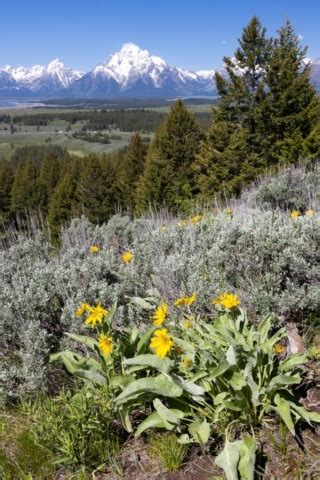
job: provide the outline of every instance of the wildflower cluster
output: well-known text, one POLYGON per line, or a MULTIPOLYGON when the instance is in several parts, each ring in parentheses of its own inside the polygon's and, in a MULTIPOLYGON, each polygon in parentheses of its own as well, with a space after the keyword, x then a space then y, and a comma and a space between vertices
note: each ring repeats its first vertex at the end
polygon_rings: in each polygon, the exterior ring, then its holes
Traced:
POLYGON ((196 293, 176 299, 172 306, 162 300, 159 294, 138 300, 149 311, 151 303, 157 301, 152 318, 153 323, 144 333, 135 328, 124 330, 116 337, 112 330, 110 317, 115 314, 115 307, 110 313, 99 304, 95 308, 83 302, 76 311, 77 316, 86 315, 86 324, 91 315, 90 326, 96 326, 98 334, 97 339, 70 335, 90 348, 99 356, 100 363, 93 359, 81 357, 68 351, 55 354, 50 359, 63 361, 71 373, 90 381, 98 388, 105 385, 111 385, 114 407, 125 428, 130 432, 134 431, 129 416, 136 409, 151 411, 151 415, 140 424, 135 434, 139 435, 148 428, 167 428, 183 435, 180 440, 188 443, 199 442, 204 445, 209 439, 213 426, 219 421, 239 425, 239 431, 253 431, 272 412, 280 417, 291 433, 295 436, 295 424, 301 419, 320 422, 320 415, 307 411, 295 398, 292 386, 301 384, 300 372, 306 361, 306 355, 289 355, 285 346, 286 329, 272 330, 271 315, 266 316, 259 325, 249 324, 247 316, 240 306, 240 300, 236 293, 224 292, 211 302, 218 307, 213 314, 206 317, 189 312, 196 301, 196 293), (173 307, 187 307, 187 315, 173 307))
MULTIPOLYGON (((305 212, 305 216, 310 218, 315 216, 316 213, 314 209, 310 208, 308 208, 305 212)), ((301 217, 301 212, 298 210, 293 210, 290 215, 292 219, 296 219, 300 217, 301 217)))

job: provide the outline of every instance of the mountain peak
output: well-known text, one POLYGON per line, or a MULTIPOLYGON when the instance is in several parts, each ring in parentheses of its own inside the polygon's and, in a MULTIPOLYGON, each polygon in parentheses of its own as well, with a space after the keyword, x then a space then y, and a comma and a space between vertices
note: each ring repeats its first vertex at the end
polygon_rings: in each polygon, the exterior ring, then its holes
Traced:
POLYGON ((121 48, 119 53, 130 54, 137 54, 141 52, 146 52, 148 51, 144 50, 141 48, 136 44, 132 42, 127 42, 126 44, 125 42, 121 48))
POLYGON ((50 71, 58 69, 65 68, 65 66, 62 61, 58 58, 56 58, 49 63, 47 67, 47 70, 50 71))

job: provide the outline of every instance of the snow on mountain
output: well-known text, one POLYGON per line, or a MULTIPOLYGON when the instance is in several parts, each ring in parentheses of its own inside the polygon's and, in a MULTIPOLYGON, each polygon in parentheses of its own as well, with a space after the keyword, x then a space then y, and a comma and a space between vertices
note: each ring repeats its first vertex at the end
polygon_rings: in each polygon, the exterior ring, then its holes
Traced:
POLYGON ((3 92, 13 90, 15 90, 19 88, 18 84, 12 75, 4 69, 0 69, 0 91, 3 92))
POLYGON ((11 75, 20 87, 28 89, 32 92, 41 94, 46 93, 50 94, 51 93, 57 92, 70 86, 73 82, 81 77, 81 72, 75 71, 65 66, 59 59, 55 59, 46 66, 42 65, 35 65, 31 67, 25 67, 21 66, 16 68, 8 65, 3 68, 3 71, 11 75))
POLYGON ((213 75, 207 72, 200 75, 194 72, 169 65, 162 58, 152 55, 147 51, 132 43, 125 43, 119 52, 114 53, 104 62, 98 65, 90 72, 74 83, 69 90, 71 96, 91 96, 95 95, 104 96, 129 96, 146 97, 198 95, 214 93, 214 84, 213 75))
MULTIPOLYGON (((55 59, 46 66, 42 65, 35 65, 31 67, 13 67, 8 65, 0 69, 0 92, 2 96, 12 96, 65 97, 84 97, 91 98, 95 97, 108 98, 120 96, 137 97, 165 97, 169 98, 189 96, 211 96, 216 94, 215 83, 215 70, 201 70, 196 72, 171 65, 161 58, 152 54, 133 43, 125 43, 119 51, 112 54, 107 59, 85 74, 67 67, 58 59, 55 59)), ((320 59, 313 60, 306 57, 305 64, 311 64, 311 80, 320 92, 320 59)), ((223 66, 219 71, 223 75, 228 74, 223 66)))

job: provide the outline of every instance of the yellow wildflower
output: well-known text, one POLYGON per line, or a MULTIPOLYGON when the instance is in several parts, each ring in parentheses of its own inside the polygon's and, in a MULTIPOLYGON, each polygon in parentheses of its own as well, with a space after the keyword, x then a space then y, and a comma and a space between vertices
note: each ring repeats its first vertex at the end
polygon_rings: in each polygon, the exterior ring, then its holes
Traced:
POLYGON ((293 210, 290 215, 292 219, 295 219, 301 216, 300 212, 297 210, 293 210))
POLYGON ((161 303, 156 309, 153 315, 153 324, 157 326, 161 326, 167 317, 168 311, 168 305, 165 303, 161 303))
POLYGON ((233 215, 233 210, 231 208, 227 208, 225 211, 226 214, 232 217, 233 215))
POLYGON ((180 221, 177 223, 178 227, 182 228, 186 226, 187 224, 188 226, 188 222, 187 220, 184 220, 180 221))
POLYGON ((90 252, 94 254, 96 254, 100 252, 100 250, 99 246, 94 244, 94 246, 93 244, 90 248, 90 252))
POLYGON ((216 305, 220 305, 227 309, 231 309, 240 305, 240 302, 238 297, 237 294, 226 293, 222 293, 219 297, 215 299, 212 303, 216 305))
POLYGON ((192 363, 192 360, 190 358, 186 357, 185 357, 182 362, 182 367, 186 369, 191 367, 192 363))
POLYGON ((202 215, 195 215, 197 216, 193 216, 191 219, 192 224, 195 224, 201 221, 203 217, 202 215))
POLYGON ((187 296, 179 298, 175 301, 174 305, 177 307, 188 305, 190 306, 191 305, 194 303, 195 303, 196 299, 197 298, 195 293, 193 293, 192 296, 189 297, 187 296))
POLYGON ((174 344, 173 340, 171 338, 167 333, 167 329, 160 329, 155 331, 154 336, 151 338, 150 347, 155 350, 155 354, 161 358, 164 358, 170 351, 174 344))
POLYGON ((133 254, 129 251, 127 251, 123 253, 121 259, 122 257, 122 262, 126 264, 132 262, 133 258, 133 254))
POLYGON ((187 329, 191 328, 192 327, 192 323, 188 318, 183 324, 184 328, 187 329))
POLYGON ((280 343, 276 343, 273 347, 273 352, 277 354, 281 354, 285 352, 286 351, 286 347, 280 343))
POLYGON ((100 349, 104 356, 108 356, 112 353, 113 347, 112 337, 102 334, 98 337, 99 345, 99 349, 100 349))
POLYGON ((86 325, 90 325, 93 329, 97 323, 102 324, 103 320, 104 317, 108 315, 109 312, 101 306, 100 302, 96 307, 90 307, 90 313, 85 322, 86 325))
POLYGON ((90 311, 91 308, 89 304, 85 303, 82 303, 78 309, 76 310, 75 315, 78 317, 82 316, 85 313, 89 311, 90 311))
POLYGON ((315 214, 315 210, 311 208, 310 208, 306 210, 305 215, 305 216, 309 217, 313 217, 315 214))

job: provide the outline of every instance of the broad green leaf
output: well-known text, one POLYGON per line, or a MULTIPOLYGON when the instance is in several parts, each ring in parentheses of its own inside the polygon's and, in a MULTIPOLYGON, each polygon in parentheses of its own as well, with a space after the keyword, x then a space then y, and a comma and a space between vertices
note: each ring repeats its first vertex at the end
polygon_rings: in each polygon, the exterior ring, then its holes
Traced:
POLYGON ((96 370, 101 372, 102 368, 100 364, 95 360, 91 358, 86 358, 79 355, 71 351, 63 351, 58 353, 50 355, 50 363, 52 362, 59 361, 63 362, 67 370, 72 374, 74 374, 76 370, 80 369, 84 369, 88 370, 91 369, 96 370))
POLYGON ((232 366, 237 364, 237 361, 235 349, 233 345, 230 345, 230 346, 227 351, 226 355, 226 359, 230 366, 231 364, 232 366))
POLYGON ((281 328, 270 338, 265 341, 263 345, 263 347, 264 351, 269 350, 273 347, 275 343, 279 342, 282 338, 287 337, 287 333, 285 328, 281 328))
POLYGON ((79 369, 74 372, 75 376, 88 380, 95 384, 102 386, 106 385, 107 384, 107 380, 105 376, 104 376, 98 372, 93 370, 87 370, 79 369))
POLYGON ((306 354, 301 354, 297 353, 292 355, 280 363, 279 368, 280 371, 285 372, 295 368, 296 367, 300 366, 308 361, 308 358, 306 354))
MULTIPOLYGON (((175 426, 174 424, 170 424, 169 422, 164 421, 157 411, 155 412, 154 412, 149 416, 140 424, 135 433, 135 437, 141 435, 145 430, 153 428, 165 428, 168 430, 173 430, 175 426)), ((178 417, 179 413, 178 415, 179 410, 172 409, 172 413, 173 411, 178 417)))
POLYGON ((231 379, 229 381, 230 384, 234 390, 240 390, 247 385, 247 383, 243 375, 239 372, 234 372, 232 375, 231 379))
POLYGON ((151 310, 155 309, 155 306, 142 298, 138 297, 130 297, 130 301, 143 309, 147 310, 151 310))
POLYGON ((218 394, 217 394, 214 399, 214 405, 217 406, 221 404, 228 396, 228 392, 222 392, 218 394))
POLYGON ((240 449, 243 442, 239 440, 234 442, 229 442, 227 439, 223 451, 216 457, 215 462, 219 467, 223 469, 225 473, 228 480, 238 480, 238 465, 240 457, 240 449))
POLYGON ((135 377, 131 375, 116 375, 118 376, 113 376, 110 380, 110 388, 113 389, 124 388, 134 381, 135 379, 135 377))
POLYGON ((258 327, 258 331, 260 335, 260 343, 264 343, 267 340, 269 332, 271 327, 271 323, 272 315, 270 314, 268 314, 262 321, 259 325, 258 327))
POLYGON ((154 368, 162 372, 167 373, 173 368, 174 362, 168 358, 161 358, 153 354, 144 354, 128 359, 124 360, 123 364, 131 366, 138 366, 149 367, 154 368))
POLYGON ((182 349, 184 353, 188 353, 190 356, 190 358, 193 358, 193 354, 195 353, 195 345, 191 342, 181 339, 182 338, 173 337, 174 344, 182 349))
POLYGON ((302 405, 297 403, 292 394, 291 398, 288 398, 288 402, 291 407, 291 409, 295 411, 298 415, 303 418, 309 423, 313 421, 314 422, 320 422, 320 413, 313 411, 309 411, 302 405))
POLYGON ((95 339, 85 335, 78 335, 66 332, 65 331, 65 335, 78 342, 85 345, 92 350, 95 351, 95 348, 98 347, 98 343, 95 339))
POLYGON ((116 403, 121 404, 126 403, 126 401, 132 397, 135 397, 149 393, 162 396, 171 398, 178 397, 182 395, 183 391, 178 385, 174 383, 170 377, 164 374, 161 374, 156 377, 141 378, 133 382, 125 388, 123 392, 115 399, 116 403))
POLYGON ((202 421, 200 417, 190 424, 188 429, 190 434, 194 439, 196 441, 202 445, 204 445, 207 443, 210 436, 210 427, 205 417, 202 421))
POLYGON ((222 375, 228 370, 230 369, 230 365, 227 361, 223 360, 217 367, 210 369, 209 370, 209 376, 205 379, 208 380, 213 380, 218 377, 222 375))
POLYGON ((228 409, 234 411, 241 411, 247 407, 247 403, 245 399, 243 398, 237 398, 233 397, 232 399, 228 400, 223 400, 222 403, 226 409, 228 409))
POLYGON ((246 437, 241 441, 240 452, 240 459, 239 463, 238 468, 240 475, 241 480, 254 480, 254 476, 256 453, 256 442, 254 437, 250 436, 251 437, 246 437))
POLYGON ((153 334, 159 327, 157 326, 152 326, 147 330, 141 338, 137 346, 137 353, 139 354, 143 354, 149 346, 149 343, 151 338, 153 334))
POLYGON ((154 406, 156 410, 159 414, 162 419, 167 422, 172 424, 179 425, 180 423, 180 419, 184 417, 184 411, 183 413, 180 409, 179 417, 175 412, 178 410, 172 411, 174 410, 167 408, 158 398, 153 401, 154 406))
POLYGON ((114 317, 116 313, 117 307, 117 302, 115 302, 112 306, 111 310, 109 312, 108 316, 106 318, 108 324, 111 325, 114 317))
POLYGON ((191 443, 191 440, 188 434, 182 434, 177 440, 178 443, 181 444, 187 444, 191 443))
POLYGON ((275 387, 285 385, 289 385, 298 384, 301 382, 301 378, 299 374, 293 375, 280 374, 279 376, 273 377, 268 386, 267 390, 270 391, 274 389, 275 387))
POLYGON ((172 378, 175 383, 185 391, 191 394, 191 395, 200 396, 204 395, 204 394, 206 390, 202 387, 191 382, 189 382, 185 380, 181 377, 175 374, 172 374, 172 378))
POLYGON ((279 415, 282 419, 293 436, 295 436, 295 429, 291 414, 290 404, 285 399, 281 398, 279 394, 276 394, 275 397, 274 401, 276 405, 271 407, 279 414, 279 415))
POLYGON ((123 425, 127 432, 130 433, 133 431, 132 425, 130 419, 129 412, 130 414, 130 407, 124 406, 122 408, 118 409, 118 413, 122 422, 123 425))
POLYGON ((138 339, 139 333, 139 329, 138 331, 137 327, 133 326, 130 333, 130 344, 133 345, 136 341, 138 339))

